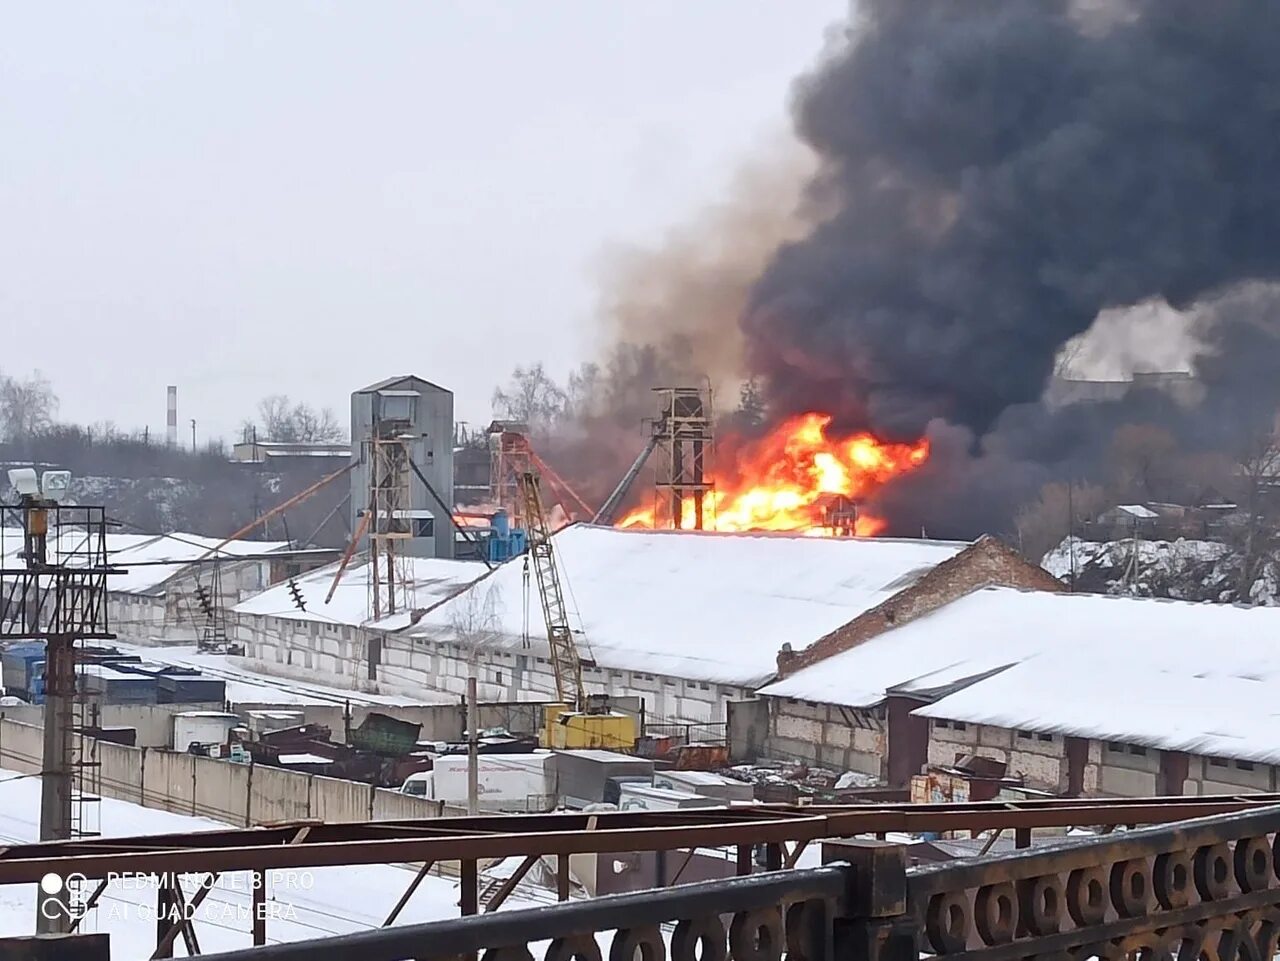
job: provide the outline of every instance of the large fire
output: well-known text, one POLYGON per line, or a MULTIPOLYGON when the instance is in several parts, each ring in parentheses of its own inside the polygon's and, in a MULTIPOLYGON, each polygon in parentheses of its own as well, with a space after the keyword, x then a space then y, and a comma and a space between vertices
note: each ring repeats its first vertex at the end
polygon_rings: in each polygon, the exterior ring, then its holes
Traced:
MULTIPOLYGON (((871 537, 886 528, 885 520, 849 507, 864 500, 892 478, 921 466, 929 456, 929 443, 923 439, 913 444, 885 444, 865 432, 836 440, 826 435, 831 416, 810 412, 785 421, 765 436, 740 447, 726 459, 724 446, 719 452, 721 463, 710 478, 716 487, 703 497, 704 527, 722 531, 797 531, 820 536, 835 533, 851 533, 871 537)), ((638 509, 623 517, 618 527, 656 527, 655 510, 638 509)), ((692 528, 697 506, 691 496, 682 502, 682 527, 692 528)))

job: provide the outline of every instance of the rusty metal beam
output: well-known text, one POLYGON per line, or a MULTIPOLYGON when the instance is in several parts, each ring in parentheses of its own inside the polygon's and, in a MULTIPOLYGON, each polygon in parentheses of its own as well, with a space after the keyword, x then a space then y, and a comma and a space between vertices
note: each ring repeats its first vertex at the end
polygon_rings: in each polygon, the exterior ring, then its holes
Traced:
POLYGON ((392 925, 423 881, 434 864, 434 861, 427 861, 423 865, 382 924, 383 928, 392 925))
POLYGON ((174 899, 182 910, 184 918, 171 924, 168 930, 158 945, 152 958, 162 957, 161 951, 169 950, 180 931, 188 948, 188 956, 198 952, 198 945, 192 951, 192 945, 195 941, 195 933, 192 919, 196 910, 211 892, 218 875, 211 874, 206 884, 195 893, 188 907, 185 903, 180 883, 175 879, 172 894, 174 899))
POLYGON ((98 879, 118 871, 199 873, 276 868, 309 868, 332 865, 377 864, 559 854, 653 851, 746 844, 774 844, 896 832, 929 832, 1163 823, 1280 804, 1280 794, 1241 797, 1189 797, 1132 799, 1106 802, 1071 799, 1019 803, 989 802, 935 805, 783 806, 637 814, 503 816, 338 824, 290 824, 279 827, 148 837, 16 845, 0 853, 0 884, 35 882, 51 870, 98 879))
POLYGON ((525 858, 512 875, 503 881, 489 901, 484 907, 485 912, 497 910, 536 863, 540 860, 540 856, 532 855, 525 858))

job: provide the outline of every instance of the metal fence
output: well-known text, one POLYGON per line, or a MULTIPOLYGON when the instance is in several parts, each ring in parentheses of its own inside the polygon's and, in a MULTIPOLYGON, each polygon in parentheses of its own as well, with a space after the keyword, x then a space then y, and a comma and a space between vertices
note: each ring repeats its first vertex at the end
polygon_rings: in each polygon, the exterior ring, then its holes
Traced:
POLYGON ((851 914, 852 869, 847 866, 831 866, 809 870, 776 872, 520 911, 495 913, 427 924, 390 928, 315 941, 277 945, 206 957, 210 961, 394 961, 428 958, 451 959, 483 954, 484 961, 531 961, 530 945, 546 944, 545 961, 601 961, 607 951, 610 961, 662 961, 670 953, 671 961, 724 961, 731 954, 736 961, 777 961, 783 956, 818 961, 834 958, 834 941, 841 922, 851 914))
POLYGON ((219 961, 257 961, 446 959, 483 955, 484 961, 529 961, 544 949, 551 961, 666 961, 781 961, 902 961, 928 956, 957 961, 1015 961, 1034 958, 1067 961, 1270 961, 1280 945, 1280 806, 1245 813, 1134 830, 1088 840, 1068 839, 1009 854, 907 869, 906 848, 885 842, 853 841, 824 845, 825 867, 779 871, 522 911, 505 912, 211 956, 219 961))
POLYGON ((727 722, 690 723, 668 722, 645 722, 645 735, 654 738, 669 738, 685 744, 699 744, 722 745, 726 744, 727 732, 727 722))

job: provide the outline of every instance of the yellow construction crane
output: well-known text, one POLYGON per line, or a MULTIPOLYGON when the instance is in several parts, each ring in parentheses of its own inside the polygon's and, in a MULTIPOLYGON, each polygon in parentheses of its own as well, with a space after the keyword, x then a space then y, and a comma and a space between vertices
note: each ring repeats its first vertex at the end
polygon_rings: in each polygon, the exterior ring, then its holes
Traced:
POLYGON ((533 470, 525 470, 518 475, 527 529, 527 553, 533 565, 545 623, 558 704, 547 706, 544 739, 547 747, 630 749, 636 741, 635 717, 611 710, 606 695, 588 696, 583 683, 583 662, 571 630, 551 534, 542 501, 539 474, 533 470))

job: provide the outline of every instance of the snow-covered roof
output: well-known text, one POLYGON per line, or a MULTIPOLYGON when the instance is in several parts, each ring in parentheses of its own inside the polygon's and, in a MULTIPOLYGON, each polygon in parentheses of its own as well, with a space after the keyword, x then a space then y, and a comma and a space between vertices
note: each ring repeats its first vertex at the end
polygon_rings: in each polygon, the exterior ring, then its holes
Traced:
POLYGON ((1156 518, 1160 516, 1157 512, 1139 504, 1132 505, 1118 505, 1116 509, 1137 518, 1144 519, 1149 519, 1156 518))
MULTIPOLYGON (((950 605, 919 624, 953 643, 967 644, 979 637, 1013 651, 1020 633, 1032 639, 1019 663, 917 710, 916 714, 971 723, 1132 743, 1160 749, 1280 764, 1280 711, 1271 695, 1280 681, 1280 609, 1151 599, 988 590, 950 605)), ((910 625, 883 636, 886 641, 911 629, 910 625)))
MULTIPOLYGON (((581 625, 580 648, 601 667, 751 687, 775 674, 777 653, 784 642, 802 648, 910 585, 925 572, 964 549, 960 542, 881 538, 823 538, 788 535, 626 530, 575 524, 558 532, 553 540, 575 631, 581 625)), ((439 642, 471 643, 546 656, 546 643, 535 580, 530 588, 528 627, 531 649, 524 648, 526 602, 523 558, 516 558, 425 615, 407 633, 439 642)))
POLYGON ((875 706, 890 690, 940 699, 913 712, 919 715, 1017 729, 1120 741, 1167 749, 1280 764, 1280 712, 1268 694, 1280 680, 1280 608, 985 588, 763 688, 762 695, 857 707, 875 706))
POLYGON ((1013 664, 1059 640, 1022 624, 1018 600, 1024 597, 1057 596, 1002 588, 987 588, 966 596, 898 628, 890 630, 800 670, 761 689, 763 695, 860 708, 872 707, 884 700, 887 691, 897 688, 918 693, 939 690, 1013 664))
MULTIPOLYGON (((222 539, 181 532, 150 536, 139 543, 113 550, 108 544, 108 558, 111 563, 126 569, 126 573, 110 576, 107 588, 112 592, 148 594, 157 592, 166 581, 179 574, 193 562, 209 555, 222 539)), ((287 550, 290 543, 282 541, 233 540, 221 547, 215 556, 230 559, 238 557, 253 556, 287 550)))
MULTIPOLYGON (((295 605, 287 582, 280 583, 238 604, 233 610, 238 614, 284 617, 289 619, 356 626, 365 624, 369 619, 368 555, 357 555, 345 570, 331 601, 324 603, 338 567, 336 563, 310 572, 295 579, 307 609, 301 612, 295 605)), ((409 609, 423 609, 437 605, 484 574, 487 568, 480 562, 430 558, 411 558, 406 561, 413 570, 409 588, 412 601, 409 609)), ((376 627, 386 630, 396 630, 407 626, 410 620, 408 611, 378 621, 376 627)))

